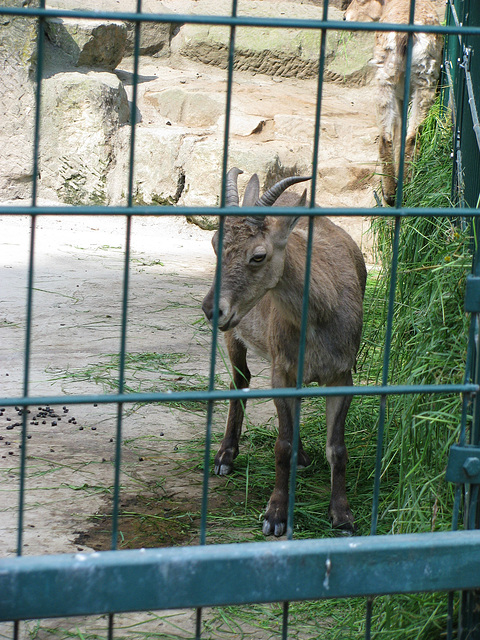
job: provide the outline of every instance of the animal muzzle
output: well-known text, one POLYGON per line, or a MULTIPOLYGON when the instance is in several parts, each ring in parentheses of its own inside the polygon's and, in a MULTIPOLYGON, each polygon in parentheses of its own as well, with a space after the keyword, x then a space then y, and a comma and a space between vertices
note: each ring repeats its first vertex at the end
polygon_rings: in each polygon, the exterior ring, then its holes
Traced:
MULTIPOLYGON (((218 328, 223 331, 227 331, 228 329, 232 328, 238 324, 235 317, 237 315, 232 310, 230 305, 226 299, 221 296, 218 303, 218 328)), ((215 305, 215 296, 213 287, 205 297, 202 303, 202 309, 208 321, 212 322, 214 317, 215 305)))

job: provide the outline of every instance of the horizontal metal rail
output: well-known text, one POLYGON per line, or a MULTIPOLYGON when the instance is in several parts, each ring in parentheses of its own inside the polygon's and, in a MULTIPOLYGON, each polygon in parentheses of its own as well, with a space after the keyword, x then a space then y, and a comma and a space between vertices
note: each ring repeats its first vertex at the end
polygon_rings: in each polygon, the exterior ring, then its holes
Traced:
POLYGON ((133 22, 166 22, 178 24, 205 24, 213 26, 226 26, 268 28, 283 28, 317 30, 326 29, 344 31, 376 31, 418 33, 435 33, 449 35, 480 35, 480 27, 471 26, 433 25, 349 22, 334 20, 262 17, 215 15, 156 13, 144 13, 101 11, 91 11, 31 8, 25 9, 18 7, 0 7, 0 14, 27 17, 55 18, 59 17, 95 20, 107 20, 133 22))
MULTIPOLYGON (((117 205, 103 206, 99 205, 65 206, 24 206, 0 205, 0 215, 28 215, 33 217, 42 215, 83 216, 91 215, 110 216, 151 216, 186 215, 237 216, 241 217, 258 215, 258 207, 243 207, 235 208, 207 206, 198 207, 186 206, 179 207, 173 206, 145 205, 132 207, 117 205)), ((473 218, 480 217, 480 210, 466 207, 453 208, 427 207, 423 208, 407 207, 350 208, 340 207, 320 208, 316 207, 302 209, 285 207, 275 207, 271 212, 276 216, 298 216, 300 211, 302 216, 334 216, 387 217, 458 217, 473 218)))
POLYGON ((2 621, 124 612, 239 604, 251 602, 269 602, 410 593, 480 588, 480 531, 459 531, 405 535, 231 544, 69 554, 34 557, 25 556, 0 560, 0 617, 2 621))
POLYGON ((254 389, 248 388, 237 390, 233 389, 202 391, 174 391, 142 393, 129 393, 94 395, 30 396, 8 397, 0 398, 0 406, 21 406, 73 404, 83 404, 100 403, 104 404, 119 403, 131 403, 175 402, 182 401, 186 402, 219 401, 234 399, 246 400, 251 399, 265 399, 281 397, 300 398, 305 398, 339 396, 379 396, 423 394, 477 394, 480 390, 480 386, 472 383, 463 384, 427 385, 406 385, 315 387, 295 388, 254 389))

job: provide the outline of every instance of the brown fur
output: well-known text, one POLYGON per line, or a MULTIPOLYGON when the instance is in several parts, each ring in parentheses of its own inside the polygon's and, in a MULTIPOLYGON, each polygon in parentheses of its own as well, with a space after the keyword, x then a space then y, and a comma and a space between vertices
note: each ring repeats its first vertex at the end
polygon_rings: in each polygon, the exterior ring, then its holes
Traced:
MULTIPOLYGON (((262 223, 254 224, 241 217, 226 218, 223 245, 221 289, 219 299, 219 328, 225 331, 225 337, 233 369, 234 382, 232 387, 247 388, 251 379, 246 360, 247 349, 252 348, 272 363, 272 387, 296 387, 297 376, 308 219, 267 216, 262 223), (252 256, 267 254, 261 265, 252 260, 252 256)), ((353 240, 346 232, 326 218, 318 217, 314 223, 308 321, 303 382, 334 386, 352 384, 351 370, 354 366, 361 337, 366 270, 362 254, 353 240)), ((332 471, 332 490, 330 516, 334 526, 352 529, 354 520, 347 501, 345 487, 345 472, 347 456, 344 440, 344 424, 351 398, 344 396, 327 398, 327 455, 332 471)), ((276 468, 276 482, 265 516, 263 530, 265 534, 283 535, 286 526, 288 498, 288 485, 295 401, 285 398, 275 400, 279 421, 279 434, 275 448, 276 468)), ((240 401, 231 401, 225 434, 215 460, 215 472, 223 476, 232 470, 242 426, 243 408, 240 401)), ((214 285, 202 303, 208 319, 213 317, 214 285)), ((306 466, 310 461, 300 441, 299 463, 306 466)), ((219 240, 214 237, 214 248, 219 240)))
MULTIPOLYGON (((400 148, 400 137, 408 35, 400 32, 377 32, 376 36, 373 62, 377 67, 378 100, 377 105, 378 122, 380 130, 379 153, 382 166, 382 191, 387 204, 393 205, 395 200, 400 148)), ((439 34, 414 33, 413 38, 412 59, 409 100, 412 106, 407 129, 405 147, 405 160, 408 164, 414 156, 416 135, 434 101, 439 74, 443 39, 439 34)), ((362 21, 378 21, 382 23, 405 24, 409 23, 410 0, 352 0, 345 13, 345 20, 362 21)), ((439 25, 435 6, 430 0, 416 0, 414 23, 418 25, 439 25)))

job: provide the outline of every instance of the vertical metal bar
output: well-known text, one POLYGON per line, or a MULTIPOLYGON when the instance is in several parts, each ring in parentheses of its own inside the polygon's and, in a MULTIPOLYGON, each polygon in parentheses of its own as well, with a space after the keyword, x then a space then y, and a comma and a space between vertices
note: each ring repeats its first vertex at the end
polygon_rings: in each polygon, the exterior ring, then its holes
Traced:
MULTIPOLYGON (((400 146, 400 152, 398 172, 396 198, 395 205, 397 208, 401 206, 403 197, 403 192, 405 169, 405 153, 408 113, 410 93, 412 56, 413 42, 413 34, 409 32, 407 38, 407 45, 403 101, 402 110, 400 146)), ((409 25, 414 25, 415 4, 415 0, 410 0, 410 6, 409 25)))
MULTIPOLYGON (((405 153, 407 124, 410 90, 410 81, 412 57, 413 39, 412 33, 408 33, 404 85, 404 90, 402 110, 400 150, 395 207, 400 209, 403 198, 403 187, 405 168, 405 153)), ((396 284, 397 274, 399 241, 400 229, 400 218, 396 216, 395 221, 393 255, 388 306, 386 336, 382 375, 382 384, 387 386, 392 333, 396 284)), ((380 400, 379 423, 377 438, 377 444, 372 506, 371 535, 376 535, 378 522, 378 510, 384 434, 385 427, 387 398, 383 395, 380 400)), ((365 636, 366 640, 371 640, 371 627, 373 611, 373 599, 369 597, 367 601, 366 616, 366 627, 365 636)), ((415 0, 410 0, 409 25, 414 24, 415 6, 415 0)))
MULTIPOLYGON (((225 208, 226 200, 226 177, 228 169, 228 152, 231 110, 232 99, 236 28, 234 23, 230 28, 229 50, 227 72, 227 87, 225 109, 225 121, 222 166, 222 183, 220 201, 220 206, 225 208)), ((218 310, 220 293, 222 261, 224 228, 224 217, 222 214, 219 221, 217 259, 215 278, 214 305, 214 314, 212 320, 212 335, 208 391, 214 391, 215 384, 216 355, 218 338, 218 310)), ((209 400, 207 406, 207 414, 205 442, 200 531, 200 545, 206 544, 206 535, 208 504, 209 472, 214 401, 209 400)), ((196 640, 201 640, 202 608, 197 608, 196 613, 196 621, 195 636, 196 640)), ((237 15, 237 0, 232 0, 231 15, 234 19, 237 15)))
MULTIPOLYGON (((382 385, 386 386, 388 383, 388 378, 390 351, 392 338, 395 295, 397 275, 399 242, 400 232, 400 218, 398 215, 395 220, 393 251, 387 316, 386 333, 384 352, 382 375, 382 385)), ((382 396, 380 400, 379 423, 378 429, 373 491, 371 527, 370 534, 376 536, 378 521, 378 510, 381 472, 383 452, 383 445, 386 416, 386 410, 387 396, 382 396)), ((370 640, 371 636, 371 625, 373 610, 373 599, 369 598, 367 601, 366 614, 366 627, 365 636, 366 640, 370 640)))
MULTIPOLYGON (((310 278, 314 228, 314 218, 311 214, 309 218, 303 295, 302 316, 299 349, 296 387, 300 389, 303 384, 309 302, 310 278)), ((323 80, 325 61, 326 41, 327 33, 326 29, 322 29, 321 33, 318 75, 314 139, 312 163, 312 181, 310 206, 312 209, 315 205, 316 179, 317 173, 319 146, 323 80)), ((293 529, 296 481, 298 462, 298 451, 300 432, 301 408, 301 399, 296 399, 294 407, 294 419, 292 439, 292 448, 289 484, 289 498, 286 536, 290 541, 293 537, 293 529)), ((282 639, 287 640, 288 634, 288 621, 289 603, 285 601, 283 605, 282 628, 282 639)), ((329 0, 324 0, 322 20, 327 20, 329 0)))
MULTIPOLYGON (((41 119, 41 84, 43 72, 44 28, 44 19, 39 16, 38 21, 37 46, 36 82, 36 101, 34 125, 34 141, 32 162, 33 166, 32 197, 32 208, 37 205, 38 182, 39 146, 41 119)), ((29 389, 30 353, 33 306, 34 254, 35 244, 36 216, 32 213, 31 218, 27 299, 27 309, 25 339, 25 355, 23 385, 23 394, 27 397, 29 389)), ((19 507, 19 519, 17 535, 17 555, 22 555, 23 519, 24 493, 25 487, 25 472, 27 436, 27 407, 24 408, 22 419, 22 438, 19 507)), ((41 0, 40 4, 41 8, 45 8, 45 0, 41 0)))
MULTIPOLYGON (((400 229, 400 217, 396 216, 395 221, 393 251, 387 315, 386 333, 382 373, 382 385, 386 386, 388 383, 390 352, 392 339, 396 284, 397 278, 400 229)), ((386 396, 382 396, 380 401, 379 430, 377 438, 377 444, 373 498, 371 525, 371 535, 376 535, 378 520, 378 506, 383 444, 384 429, 386 417, 386 396)))
MULTIPOLYGON (((230 33, 229 58, 227 76, 227 89, 222 172, 221 207, 225 207, 226 199, 226 177, 228 161, 228 145, 233 79, 233 70, 235 46, 235 26, 231 25, 230 33)), ((221 264, 223 245, 224 216, 220 216, 217 255, 217 264, 215 278, 215 289, 214 312, 212 324, 212 338, 209 379, 209 391, 213 391, 215 384, 215 377, 216 355, 218 335, 218 304, 220 291, 221 273, 221 264)), ((207 412, 206 444, 204 458, 204 471, 200 534, 200 544, 206 544, 206 526, 208 503, 208 488, 212 422, 213 402, 209 401, 207 412)), ((236 17, 237 7, 237 0, 232 1, 232 17, 236 17)))
MULTIPOLYGON (((123 394, 125 382, 125 365, 126 353, 129 282, 130 270, 129 270, 131 246, 131 215, 126 218, 126 229, 123 284, 122 313, 119 361, 118 386, 118 392, 123 394)), ((128 208, 133 208, 133 191, 135 160, 136 121, 137 113, 138 78, 139 62, 140 40, 141 21, 136 21, 135 25, 133 79, 132 88, 131 119, 129 161, 128 187, 127 204, 128 208)), ((117 420, 115 448, 115 462, 111 542, 111 550, 117 549, 118 541, 118 528, 122 446, 123 404, 118 402, 117 409, 117 420)), ((108 640, 112 640, 114 633, 114 614, 111 613, 108 620, 108 640)), ((136 13, 141 15, 142 9, 142 0, 137 0, 136 13)))
MULTIPOLYGON (((299 389, 303 386, 304 364, 306 345, 306 338, 308 318, 309 300, 309 289, 311 269, 311 259, 313 243, 313 233, 314 217, 310 215, 309 220, 306 254, 301 327, 298 360, 296 388, 299 389)), ((295 495, 299 437, 301 410, 301 399, 296 399, 295 403, 291 463, 289 486, 289 500, 287 522, 287 539, 291 540, 293 537, 293 528, 295 495)))
MULTIPOLYGON (((127 331, 128 297, 129 289, 129 270, 131 239, 131 216, 127 216, 124 263, 121 334, 120 338, 118 392, 123 393, 125 381, 125 366, 127 331)), ((133 191, 135 148, 137 99, 140 28, 141 24, 138 20, 135 24, 135 40, 131 116, 131 126, 127 205, 130 210, 133 206, 133 191)), ((117 409, 116 454, 116 458, 114 484, 111 546, 112 550, 117 549, 118 525, 118 510, 120 483, 121 449, 123 406, 120 402, 117 409)), ((137 14, 141 13, 142 0, 137 0, 137 14)))
MULTIPOLYGON (((36 100, 34 122, 34 133, 32 167, 32 207, 36 207, 38 191, 40 129, 41 123, 41 90, 43 71, 44 33, 44 19, 40 15, 38 19, 37 34, 36 90, 35 94, 36 100)), ((26 398, 29 393, 29 387, 31 352, 31 341, 33 309, 34 259, 36 227, 36 216, 33 212, 31 216, 28 271, 27 284, 26 319, 23 381, 23 394, 26 398)), ((16 556, 22 556, 23 550, 24 507, 25 503, 26 481, 27 431, 27 415, 28 406, 23 407, 22 421, 18 507, 17 542, 16 556)), ((18 620, 14 621, 13 634, 14 640, 18 640, 20 636, 20 625, 18 620)), ((45 0, 40 0, 39 7, 45 9, 45 0)))
MULTIPOLYGON (((313 209, 315 206, 317 177, 318 169, 318 163, 320 140, 320 132, 323 89, 323 78, 325 66, 326 54, 326 49, 327 31, 323 29, 321 35, 320 50, 318 76, 316 105, 313 152, 312 163, 312 192, 310 205, 313 209)), ((328 20, 328 0, 324 0, 322 20, 328 20)))
MULTIPOLYGON (((41 120, 41 86, 43 71, 44 34, 44 18, 38 17, 37 46, 36 83, 36 101, 34 125, 34 134, 33 157, 32 206, 35 207, 37 202, 38 186, 39 143, 41 120)), ((23 381, 23 395, 28 397, 31 351, 31 340, 33 309, 34 259, 36 223, 36 215, 32 213, 31 218, 27 291, 27 305, 25 339, 25 355, 23 381)), ((22 424, 19 501, 17 541, 17 556, 22 555, 25 488, 27 433, 27 408, 25 406, 22 417, 22 424)), ((45 0, 40 0, 40 7, 45 9, 45 0)))
MULTIPOLYGON (((313 244, 314 216, 310 215, 309 220, 303 295, 302 315, 298 359, 298 365, 296 386, 299 390, 303 384, 304 365, 308 317, 311 261, 313 244)), ((298 453, 299 431, 301 407, 301 400, 297 399, 295 405, 294 427, 289 492, 289 502, 287 526, 287 539, 293 539, 293 519, 298 453)), ((316 168, 318 164, 318 155, 320 128, 322 81, 325 59, 326 31, 322 29, 319 68, 319 75, 317 101, 314 148, 313 160, 312 193, 310 207, 314 207, 315 190, 314 185, 316 181, 316 168)), ((324 0, 323 20, 327 20, 328 0, 324 0)))

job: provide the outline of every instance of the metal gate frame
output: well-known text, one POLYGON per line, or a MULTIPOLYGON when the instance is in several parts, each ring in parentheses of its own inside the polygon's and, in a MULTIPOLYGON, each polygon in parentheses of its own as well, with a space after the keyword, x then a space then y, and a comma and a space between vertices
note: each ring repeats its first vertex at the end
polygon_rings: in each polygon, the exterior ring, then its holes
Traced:
MULTIPOLYGON (((319 209, 313 198, 308 215, 389 216, 394 222, 394 243, 383 375, 380 386, 293 389, 216 391, 214 383, 217 323, 213 326, 209 391, 172 393, 125 393, 123 386, 127 327, 131 216, 198 214, 220 216, 220 239, 225 216, 236 212, 225 208, 225 179, 228 162, 229 123, 237 26, 308 29, 321 32, 312 188, 315 193, 320 133, 322 80, 325 63, 325 44, 327 30, 401 31, 409 34, 407 65, 411 65, 411 35, 415 32, 442 33, 451 38, 480 38, 480 26, 463 25, 459 22, 442 26, 395 25, 327 21, 328 0, 324 0, 322 20, 237 16, 237 0, 233 0, 230 16, 143 14, 141 0, 137 0, 137 12, 100 12, 45 9, 45 0, 40 0, 40 7, 0 7, 0 16, 26 16, 38 21, 38 56, 32 196, 32 207, 0 207, 0 214, 31 216, 31 227, 23 395, 0 399, 3 406, 117 403, 116 467, 111 551, 30 557, 23 556, 23 520, 28 421, 23 413, 17 549, 17 557, 0 559, 0 621, 14 621, 14 637, 18 637, 18 622, 25 619, 97 614, 110 614, 109 637, 114 633, 113 616, 116 612, 198 607, 197 638, 201 638, 201 606, 328 598, 438 591, 463 591, 464 595, 458 638, 480 639, 479 589, 480 585, 480 543, 478 490, 480 485, 480 403, 476 402, 480 388, 478 335, 480 306, 480 270, 477 260, 467 286, 466 311, 472 315, 464 384, 394 386, 388 384, 389 346, 391 338, 400 227, 403 218, 414 216, 453 216, 452 210, 432 208, 419 209, 402 207, 403 173, 401 169, 395 206, 387 209, 341 208, 319 209), (124 215, 127 220, 118 393, 111 395, 73 395, 33 397, 29 394, 29 374, 36 219, 39 215, 72 216, 72 207, 43 207, 37 205, 37 187, 44 24, 48 17, 121 20, 135 23, 135 55, 132 114, 136 114, 140 29, 141 22, 159 22, 219 25, 230 27, 230 36, 221 201, 220 208, 133 206, 133 184, 135 121, 132 117, 127 206, 75 206, 74 215, 124 215), (206 546, 209 465, 205 463, 200 546, 126 551, 117 551, 122 421, 123 405, 139 402, 208 401, 205 460, 209 460, 213 405, 216 401, 237 398, 272 398, 280 395, 297 399, 333 395, 367 395, 380 397, 380 414, 370 537, 293 541, 292 526, 294 491, 290 492, 288 541, 206 546), (458 531, 454 521, 452 532, 381 536, 376 534, 386 400, 391 394, 460 394, 464 397, 459 440, 450 458, 447 477, 456 483, 457 512, 464 489, 467 500, 467 530, 458 531), (472 410, 474 419, 471 433, 467 428, 467 413, 472 410)), ((472 220, 478 228, 479 213, 461 202, 454 215, 472 220)), ((401 157, 403 166, 407 108, 404 104, 401 157)), ((370 638, 371 605, 367 610, 366 638, 370 638)), ((242 215, 255 215, 254 208, 242 208, 242 215)), ((292 209, 278 209, 278 215, 293 215, 292 209)), ((450 618, 447 636, 453 639, 453 622, 450 618)), ((287 614, 281 635, 288 637, 287 614)), ((411 0, 412 17, 416 0, 411 0)), ((292 469, 292 488, 296 469, 292 469)))

